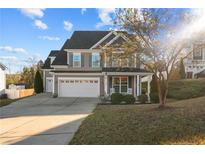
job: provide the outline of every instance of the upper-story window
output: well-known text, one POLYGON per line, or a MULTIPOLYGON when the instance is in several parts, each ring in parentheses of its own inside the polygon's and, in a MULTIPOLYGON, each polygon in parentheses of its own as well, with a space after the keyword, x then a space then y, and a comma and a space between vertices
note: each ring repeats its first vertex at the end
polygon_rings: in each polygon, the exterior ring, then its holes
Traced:
POLYGON ((194 46, 193 55, 193 59, 196 60, 202 60, 203 58, 203 49, 202 45, 196 45, 194 46))
POLYGON ((98 53, 92 53, 92 67, 100 67, 100 54, 98 53))
POLYGON ((127 57, 125 57, 118 55, 121 53, 113 53, 112 58, 112 67, 128 67, 129 65, 129 61, 127 57))
POLYGON ((81 53, 73 53, 73 67, 81 67, 81 53))

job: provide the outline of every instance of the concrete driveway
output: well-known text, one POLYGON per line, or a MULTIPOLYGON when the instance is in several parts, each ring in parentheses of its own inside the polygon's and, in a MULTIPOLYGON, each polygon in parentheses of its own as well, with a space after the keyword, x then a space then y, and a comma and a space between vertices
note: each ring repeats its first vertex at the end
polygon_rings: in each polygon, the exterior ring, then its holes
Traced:
POLYGON ((68 144, 72 138, 79 127, 81 123, 88 115, 92 113, 97 104, 99 100, 96 98, 53 98, 48 94, 39 94, 41 95, 34 96, 20 100, 7 106, 0 108, 0 144, 23 144, 30 145, 28 144, 41 145, 59 145, 68 144))

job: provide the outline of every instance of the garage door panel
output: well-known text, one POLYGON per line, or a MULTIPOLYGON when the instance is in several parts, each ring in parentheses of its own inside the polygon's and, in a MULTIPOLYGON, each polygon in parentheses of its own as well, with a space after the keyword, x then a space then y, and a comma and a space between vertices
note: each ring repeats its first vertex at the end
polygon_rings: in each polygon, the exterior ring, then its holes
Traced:
POLYGON ((62 97, 98 97, 100 94, 100 87, 99 78, 67 78, 63 79, 59 79, 59 96, 62 97))

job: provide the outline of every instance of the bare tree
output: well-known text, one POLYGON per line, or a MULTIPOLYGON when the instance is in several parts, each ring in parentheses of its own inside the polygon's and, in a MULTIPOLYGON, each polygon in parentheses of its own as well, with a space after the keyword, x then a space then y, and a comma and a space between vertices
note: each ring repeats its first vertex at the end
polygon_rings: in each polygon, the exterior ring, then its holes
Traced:
POLYGON ((186 10, 181 10, 177 12, 177 10, 169 9, 118 9, 116 15, 116 19, 115 24, 128 33, 128 38, 126 42, 121 44, 117 44, 104 48, 108 54, 113 52, 113 50, 120 50, 125 51, 120 55, 123 58, 130 56, 139 59, 142 64, 149 70, 154 73, 157 84, 160 107, 164 107, 166 103, 166 100, 168 92, 168 83, 170 79, 170 75, 172 71, 174 66, 179 59, 186 56, 185 49, 189 46, 191 42, 187 38, 179 39, 178 32, 180 26, 188 24, 190 21, 186 15, 190 12, 186 10))

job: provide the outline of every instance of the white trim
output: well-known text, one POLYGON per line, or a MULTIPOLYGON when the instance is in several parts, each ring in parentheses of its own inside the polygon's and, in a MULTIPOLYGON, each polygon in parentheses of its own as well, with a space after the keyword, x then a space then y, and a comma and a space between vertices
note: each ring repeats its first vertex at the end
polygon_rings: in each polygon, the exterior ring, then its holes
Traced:
MULTIPOLYGON (((51 65, 51 67, 56 68, 68 68, 68 66, 66 65, 51 65)), ((51 68, 51 70, 52 70, 52 69, 51 68)))
POLYGON ((133 89, 134 93, 134 97, 136 97, 136 76, 134 74, 134 91, 133 89))
POLYGON ((132 75, 151 75, 154 73, 150 73, 136 72, 103 72, 103 74, 110 75, 126 75, 124 76, 129 75, 127 76, 132 75))
POLYGON ((55 75, 53 75, 53 87, 52 91, 53 95, 55 92, 54 88, 55 90, 55 75))
POLYGON ((139 75, 137 75, 137 96, 141 95, 140 94, 139 85, 140 84, 139 75))
POLYGON ((68 52, 77 53, 90 52, 88 53, 93 52, 97 52, 101 53, 103 51, 100 49, 64 49, 64 51, 68 52))
POLYGON ((103 74, 101 73, 82 73, 84 72, 80 73, 60 73, 50 72, 50 74, 55 75, 65 75, 78 76, 103 76, 103 74))
POLYGON ((119 38, 121 36, 119 35, 118 35, 115 37, 106 44, 105 46, 109 45, 119 38))
POLYGON ((88 78, 90 80, 97 80, 98 82, 99 87, 98 92, 100 96, 101 85, 100 81, 100 77, 58 77, 58 80, 57 79, 58 83, 58 96, 59 94, 60 90, 59 92, 60 86, 60 82, 58 81, 62 80, 67 80, 65 79, 71 80, 84 79, 88 78))
POLYGON ((120 37, 124 39, 126 41, 128 41, 128 39, 125 35, 120 32, 119 33, 115 32, 113 33, 117 36, 115 37, 111 40, 104 46, 106 46, 111 44, 115 41, 120 37))
POLYGON ((104 67, 107 67, 107 56, 105 51, 104 56, 104 67))
MULTIPOLYGON (((99 45, 110 36, 113 34, 113 31, 109 31, 111 32, 109 33, 100 40, 89 49, 92 49, 98 46, 99 45)), ((115 33, 115 35, 116 35, 116 34, 115 33)))

